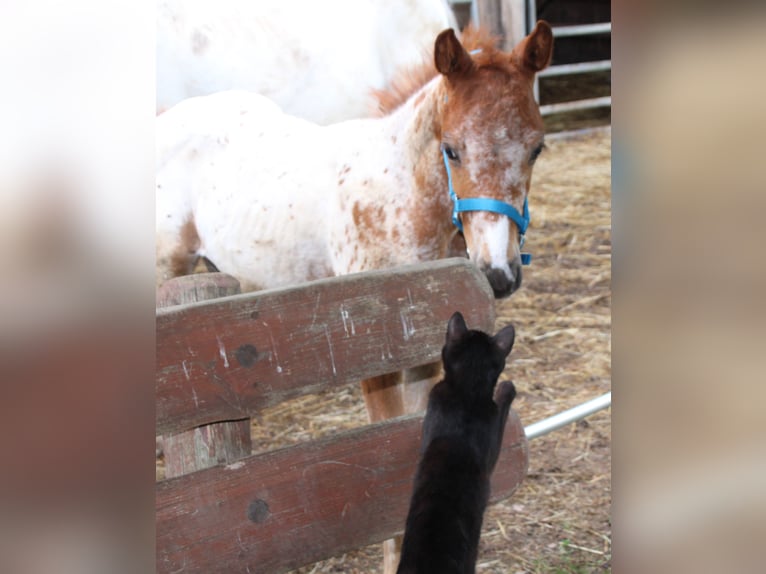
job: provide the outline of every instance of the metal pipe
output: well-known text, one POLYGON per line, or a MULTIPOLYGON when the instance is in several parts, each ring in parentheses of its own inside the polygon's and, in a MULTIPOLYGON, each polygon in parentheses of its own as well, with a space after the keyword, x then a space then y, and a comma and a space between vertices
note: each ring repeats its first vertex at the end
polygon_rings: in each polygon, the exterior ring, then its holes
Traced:
POLYGON ((611 406, 611 392, 608 393, 543 420, 525 427, 525 432, 527 439, 532 439, 547 434, 568 424, 584 418, 598 411, 611 406))
POLYGON ((611 60, 596 61, 576 63, 552 66, 537 73, 538 78, 583 73, 594 72, 598 71, 611 70, 611 60))
MULTIPOLYGON (((536 0, 527 0, 526 5, 527 27, 526 33, 529 34, 535 27, 537 19, 536 0)), ((540 104, 539 82, 538 75, 536 74, 533 81, 533 96, 536 103, 540 104)))
POLYGON ((572 130, 568 130, 559 132, 545 133, 545 142, 552 141, 568 140, 591 136, 597 134, 602 134, 611 135, 611 125, 604 126, 597 126, 572 130))
POLYGON ((577 36, 586 35, 611 33, 611 22, 604 23, 600 23, 565 26, 552 27, 554 38, 577 36))
POLYGON ((537 17, 536 0, 527 0, 526 6, 527 18, 527 35, 533 30, 535 26, 537 21, 537 17))
POLYGON ((565 102, 540 106, 540 112, 542 116, 573 111, 581 109, 588 109, 602 107, 607 107, 611 106, 611 97, 607 96, 603 97, 565 102))

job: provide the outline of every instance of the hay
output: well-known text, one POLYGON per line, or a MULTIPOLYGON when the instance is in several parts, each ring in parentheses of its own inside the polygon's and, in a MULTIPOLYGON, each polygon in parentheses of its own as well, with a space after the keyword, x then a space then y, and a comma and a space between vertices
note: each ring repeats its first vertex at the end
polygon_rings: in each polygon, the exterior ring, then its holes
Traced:
MULTIPOLYGON (((611 390, 611 206, 610 135, 602 133, 593 137, 549 143, 536 168, 530 205, 532 220, 526 248, 534 254, 533 266, 525 270, 524 287, 512 297, 499 303, 497 327, 513 321, 518 331, 512 359, 503 376, 515 381, 519 394, 514 406, 525 426, 611 390)), ((485 517, 477 573, 505 573, 514 572, 545 573, 558 570, 577 573, 610 571, 611 543, 610 507, 611 503, 610 411, 605 411, 531 442, 529 475, 513 497, 488 509, 485 517)), ((313 431, 322 434, 367 423, 361 393, 356 385, 344 388, 336 396, 306 397, 294 402, 294 412, 281 406, 283 415, 264 414, 264 425, 254 424, 254 436, 264 448, 277 432, 273 426, 298 424, 300 418, 314 411, 313 431)), ((381 572, 382 553, 378 544, 294 571, 298 574, 381 572)))
MULTIPOLYGON (((519 395, 513 405, 525 426, 611 390, 611 258, 610 133, 602 133, 572 141, 552 141, 538 161, 530 202, 532 220, 526 247, 534 256, 533 265, 525 270, 523 288, 509 299, 499 302, 497 328, 512 321, 518 330, 515 346, 504 376, 515 381, 519 395)), ((603 572, 611 570, 611 473, 611 412, 604 411, 531 442, 529 475, 512 498, 488 508, 484 523, 477 573, 603 572)), ((303 397, 264 411, 252 425, 255 451, 266 450, 324 436, 368 423, 359 385, 351 385, 323 395, 303 397)), ((294 571, 301 574, 335 572, 347 574, 381 572, 382 557, 381 545, 374 545, 294 571)))

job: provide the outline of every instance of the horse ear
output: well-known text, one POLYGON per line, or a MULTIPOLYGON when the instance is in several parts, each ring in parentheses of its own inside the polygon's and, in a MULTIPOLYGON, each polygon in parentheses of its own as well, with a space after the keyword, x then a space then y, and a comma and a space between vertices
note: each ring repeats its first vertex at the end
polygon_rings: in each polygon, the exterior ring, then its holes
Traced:
POLYGON ((525 70, 532 74, 539 72, 548 66, 552 58, 553 48, 553 35, 551 27, 545 20, 539 20, 532 32, 513 49, 511 57, 521 69, 525 70))
POLYGON ((495 344, 501 351, 506 358, 509 355, 513 346, 515 338, 515 330, 513 325, 508 325, 497 333, 492 339, 495 344))
POLYGON ((448 323, 446 341, 447 345, 456 343, 468 330, 463 317, 460 312, 455 312, 450 319, 448 323))
POLYGON ((452 29, 448 29, 441 32, 437 37, 435 43, 434 55, 435 67, 442 74, 452 79, 460 75, 464 75, 474 69, 474 64, 472 59, 460 43, 452 29))

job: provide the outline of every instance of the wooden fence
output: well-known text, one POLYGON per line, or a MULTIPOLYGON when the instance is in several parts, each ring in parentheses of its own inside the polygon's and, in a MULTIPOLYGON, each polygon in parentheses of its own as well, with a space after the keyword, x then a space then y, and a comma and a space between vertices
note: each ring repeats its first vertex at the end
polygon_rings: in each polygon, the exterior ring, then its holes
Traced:
MULTIPOLYGON (((470 327, 494 331, 494 299, 485 277, 465 259, 451 259, 408 267, 363 273, 308 283, 297 287, 235 295, 193 303, 187 301, 237 291, 236 282, 220 274, 193 276, 167 283, 161 296, 165 304, 184 302, 157 310, 156 424, 163 441, 169 477, 156 485, 157 572, 283 572, 402 533, 418 456, 422 413, 401 417, 268 452, 250 454, 250 417, 282 401, 376 376, 438 362, 449 316, 459 309, 470 327)), ((526 475, 528 457, 525 433, 515 412, 510 412, 500 458, 492 480, 492 502, 509 497, 526 475)))

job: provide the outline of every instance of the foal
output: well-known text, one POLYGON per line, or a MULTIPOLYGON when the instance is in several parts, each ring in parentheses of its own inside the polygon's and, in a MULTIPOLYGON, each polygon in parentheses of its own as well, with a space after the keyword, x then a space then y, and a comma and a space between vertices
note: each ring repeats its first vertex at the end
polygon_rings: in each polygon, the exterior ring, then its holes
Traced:
POLYGON ((493 398, 495 387, 513 345, 515 332, 511 324, 492 337, 481 331, 468 330, 461 314, 457 312, 449 320, 445 345, 442 350, 445 378, 432 389, 424 422, 421 449, 422 454, 415 480, 397 574, 474 574, 481 526, 490 491, 490 477, 499 456, 504 428, 515 391, 513 382, 502 382, 499 388, 497 404, 493 398))

